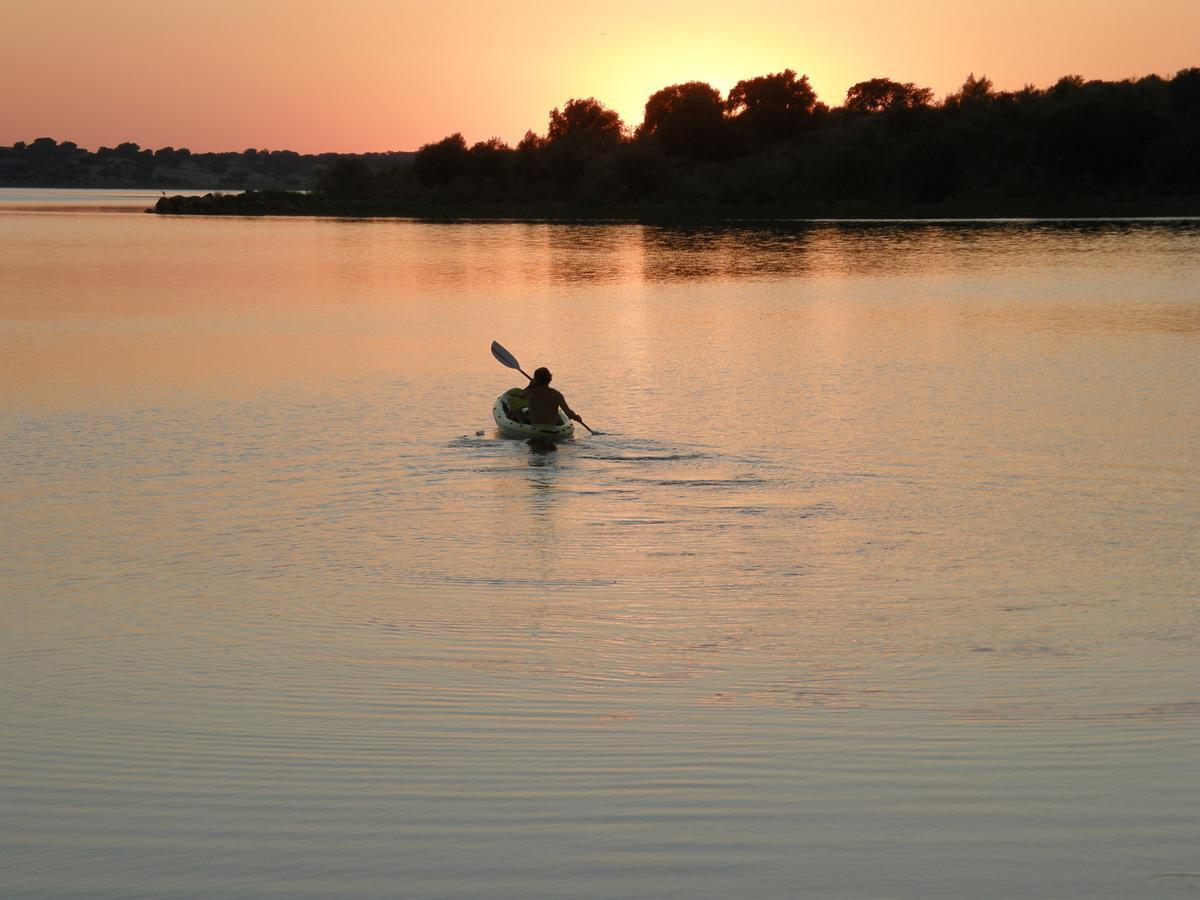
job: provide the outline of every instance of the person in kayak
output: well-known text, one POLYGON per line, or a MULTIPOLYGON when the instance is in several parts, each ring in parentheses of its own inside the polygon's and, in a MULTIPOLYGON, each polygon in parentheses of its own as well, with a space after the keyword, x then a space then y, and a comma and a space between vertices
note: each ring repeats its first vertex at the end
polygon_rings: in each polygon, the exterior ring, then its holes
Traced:
POLYGON ((533 378, 525 389, 525 393, 528 404, 525 411, 531 424, 557 424, 559 408, 572 420, 581 421, 580 416, 571 410, 562 394, 549 386, 552 376, 551 372, 545 367, 539 367, 533 374, 533 378))

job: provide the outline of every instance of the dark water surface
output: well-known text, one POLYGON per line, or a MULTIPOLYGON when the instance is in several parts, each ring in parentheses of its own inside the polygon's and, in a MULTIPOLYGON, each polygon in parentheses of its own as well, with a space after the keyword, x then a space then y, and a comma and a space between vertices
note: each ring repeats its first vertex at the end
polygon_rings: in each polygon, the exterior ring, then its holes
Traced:
POLYGON ((1200 889, 1200 226, 1196 222, 841 224, 714 228, 163 218, 140 214, 149 195, 0 191, 0 684, 0 894, 6 897, 1171 897, 1200 889), (602 434, 542 456, 495 434, 489 406, 514 380, 487 353, 496 338, 530 367, 548 364, 571 403, 602 434))

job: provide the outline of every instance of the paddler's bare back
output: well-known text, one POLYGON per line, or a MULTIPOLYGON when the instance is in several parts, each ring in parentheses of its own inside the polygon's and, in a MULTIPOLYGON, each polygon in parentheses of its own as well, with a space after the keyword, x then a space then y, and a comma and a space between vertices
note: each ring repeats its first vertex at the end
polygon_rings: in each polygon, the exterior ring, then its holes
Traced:
POLYGON ((545 384, 530 382, 525 391, 528 402, 527 413, 532 424, 558 424, 558 412, 560 408, 570 419, 578 419, 577 415, 570 409, 561 393, 545 384))

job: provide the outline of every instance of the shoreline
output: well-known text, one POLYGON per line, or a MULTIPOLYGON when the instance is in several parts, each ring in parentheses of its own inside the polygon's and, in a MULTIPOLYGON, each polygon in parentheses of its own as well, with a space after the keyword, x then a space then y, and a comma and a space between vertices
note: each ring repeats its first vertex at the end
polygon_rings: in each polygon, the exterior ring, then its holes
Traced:
POLYGON ((414 219, 436 221, 492 221, 586 223, 662 223, 667 224, 825 222, 890 222, 1080 220, 1156 219, 1173 220, 1200 219, 1200 197, 1140 199, 1068 200, 989 200, 982 198, 928 204, 896 203, 712 204, 708 205, 654 204, 600 204, 509 201, 462 203, 335 201, 312 194, 280 191, 247 191, 235 194, 176 195, 162 198, 146 212, 158 215, 269 217, 274 216, 361 219, 414 219))

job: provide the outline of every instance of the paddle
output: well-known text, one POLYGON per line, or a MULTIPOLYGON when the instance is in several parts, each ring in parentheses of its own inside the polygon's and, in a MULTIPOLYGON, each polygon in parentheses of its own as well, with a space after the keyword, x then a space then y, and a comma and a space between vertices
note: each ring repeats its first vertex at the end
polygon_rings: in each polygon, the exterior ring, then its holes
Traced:
MULTIPOLYGON (((493 341, 491 345, 491 351, 494 357, 503 365, 507 367, 518 371, 531 381, 534 380, 520 366, 516 358, 505 348, 496 341, 493 341)), ((592 429, 580 418, 578 422, 593 435, 600 434, 592 429)))
POLYGON ((514 356, 505 348, 494 340, 491 345, 491 351, 494 357, 505 366, 518 371, 531 381, 533 380, 531 376, 522 369, 514 356))

